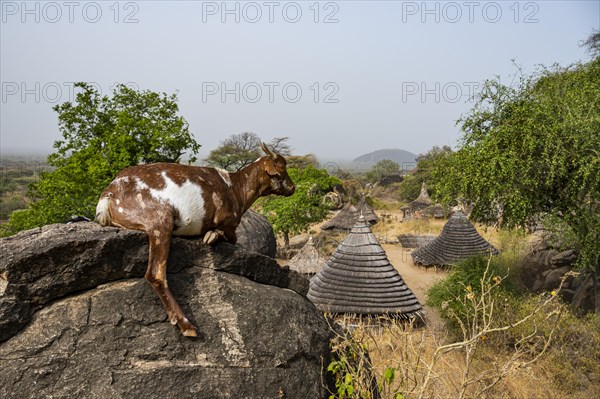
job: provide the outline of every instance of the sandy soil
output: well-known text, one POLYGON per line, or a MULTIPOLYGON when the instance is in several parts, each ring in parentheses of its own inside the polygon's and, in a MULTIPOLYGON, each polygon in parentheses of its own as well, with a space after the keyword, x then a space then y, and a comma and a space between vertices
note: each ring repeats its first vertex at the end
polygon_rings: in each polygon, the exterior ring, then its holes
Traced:
POLYGON ((432 268, 417 267, 413 264, 411 256, 412 250, 404 248, 397 244, 382 244, 382 248, 386 251, 388 258, 401 275, 407 285, 416 296, 425 309, 430 327, 434 328, 443 325, 442 320, 437 312, 425 304, 427 297, 427 291, 433 284, 440 280, 444 279, 448 274, 444 271, 439 269, 436 271, 432 268))

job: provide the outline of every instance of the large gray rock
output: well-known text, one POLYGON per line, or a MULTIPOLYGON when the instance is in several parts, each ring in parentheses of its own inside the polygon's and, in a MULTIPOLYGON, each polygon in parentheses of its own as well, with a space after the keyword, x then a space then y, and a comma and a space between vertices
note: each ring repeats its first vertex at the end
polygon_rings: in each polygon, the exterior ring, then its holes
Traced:
POLYGON ((238 239, 237 243, 246 249, 275 259, 277 247, 276 238, 271 225, 268 221, 266 217, 250 209, 242 216, 241 221, 236 230, 236 234, 238 239))
POLYGON ((147 260, 147 239, 142 233, 112 228, 101 228, 92 222, 72 225, 54 225, 26 232, 0 241, 0 330, 4 341, 0 345, 0 398, 154 398, 278 398, 318 398, 327 396, 322 384, 322 358, 328 359, 330 331, 325 319, 304 296, 308 282, 299 274, 280 267, 271 259, 225 243, 211 248, 196 240, 174 239, 172 243, 168 279, 175 296, 199 331, 199 337, 192 339, 181 336, 177 327, 169 324, 160 301, 143 278, 147 260))

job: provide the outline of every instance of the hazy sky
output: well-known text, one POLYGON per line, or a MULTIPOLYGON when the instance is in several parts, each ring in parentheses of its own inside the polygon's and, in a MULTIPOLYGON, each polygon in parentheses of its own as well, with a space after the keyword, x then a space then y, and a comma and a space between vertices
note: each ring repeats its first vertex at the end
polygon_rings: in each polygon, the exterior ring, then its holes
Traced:
POLYGON ((348 159, 380 148, 401 148, 420 154, 435 145, 454 144, 460 135, 454 121, 473 106, 468 98, 484 80, 498 75, 508 84, 516 71, 513 59, 529 74, 540 64, 566 64, 590 58, 577 44, 600 26, 600 1, 460 1, 454 2, 368 1, 297 2, 279 1, 236 2, 164 1, 73 1, 41 2, 1 1, 1 153, 29 151, 51 152, 53 141, 59 139, 56 114, 51 110, 52 105, 73 99, 72 81, 94 82, 105 95, 117 81, 137 88, 178 94, 180 108, 205 155, 229 135, 251 130, 266 140, 276 136, 288 136, 297 154, 314 153, 325 159, 348 159))

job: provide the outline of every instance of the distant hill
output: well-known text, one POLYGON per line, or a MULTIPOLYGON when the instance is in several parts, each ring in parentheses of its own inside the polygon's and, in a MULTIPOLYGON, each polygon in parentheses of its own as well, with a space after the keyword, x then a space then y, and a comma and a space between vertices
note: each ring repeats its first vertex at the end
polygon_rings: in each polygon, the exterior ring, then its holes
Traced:
POLYGON ((385 159, 391 160, 399 164, 402 169, 412 169, 416 164, 417 155, 408 151, 400 149, 382 149, 359 156, 352 161, 350 165, 351 169, 360 170, 365 170, 369 169, 378 162, 385 159))

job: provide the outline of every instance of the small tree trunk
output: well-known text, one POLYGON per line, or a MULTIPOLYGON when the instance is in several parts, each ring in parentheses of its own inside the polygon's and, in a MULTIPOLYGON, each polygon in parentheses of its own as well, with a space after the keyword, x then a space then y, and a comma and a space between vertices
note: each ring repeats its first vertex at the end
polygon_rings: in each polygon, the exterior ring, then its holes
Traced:
POLYGON ((283 233, 284 237, 284 247, 286 250, 289 249, 289 234, 287 231, 283 233))

